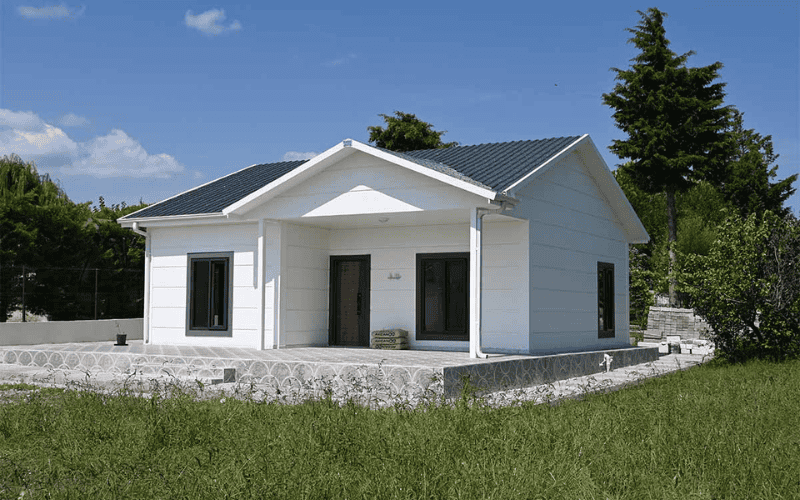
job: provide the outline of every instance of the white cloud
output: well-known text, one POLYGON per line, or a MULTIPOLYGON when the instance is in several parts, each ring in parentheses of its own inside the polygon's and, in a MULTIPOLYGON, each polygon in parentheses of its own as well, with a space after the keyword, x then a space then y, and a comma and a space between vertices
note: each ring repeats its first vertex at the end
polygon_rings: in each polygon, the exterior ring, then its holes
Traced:
POLYGON ((167 178, 173 174, 182 172, 184 168, 171 155, 165 154, 149 155, 137 141, 130 137, 122 130, 114 129, 107 135, 95 138, 82 144, 83 155, 69 167, 60 169, 65 173, 84 174, 100 178, 115 177, 144 177, 167 178))
POLYGON ((149 154, 140 143, 121 130, 115 129, 106 135, 93 138, 85 142, 75 142, 61 129, 43 121, 36 114, 29 112, 15 112, 0 108, 0 156, 15 153, 19 155, 26 161, 32 161, 45 171, 55 171, 67 175, 88 175, 100 178, 118 177, 149 178, 168 178, 175 174, 184 172, 184 168, 173 156, 166 154, 149 154))
POLYGON ((217 23, 223 22, 226 18, 224 10, 220 9, 212 9, 197 15, 193 15, 191 10, 187 11, 185 17, 185 24, 189 27, 195 28, 208 35, 218 35, 227 31, 238 31, 243 28, 238 20, 233 21, 228 27, 217 23))
POLYGON ((0 109, 0 127, 7 127, 15 129, 33 132, 44 130, 46 124, 35 114, 31 112, 15 112, 5 109, 0 109))
POLYGON ((288 161, 303 160, 310 159, 320 154, 316 152, 301 152, 289 151, 284 154, 281 161, 288 161))
POLYGON ((29 6, 19 6, 18 11, 21 16, 27 19, 59 19, 75 17, 81 16, 85 9, 85 7, 77 8, 70 8, 63 4, 59 5, 56 5, 38 8, 29 6))
POLYGON ((323 64, 325 66, 332 67, 339 66, 348 62, 356 58, 356 55, 351 53, 344 57, 343 57, 329 61, 323 64))
POLYGON ((29 112, 15 112, 8 110, 0 109, 0 155, 15 153, 22 156, 59 155, 72 155, 78 150, 78 145, 60 129, 46 123, 33 113, 29 112))
POLYGON ((63 126, 79 126, 87 124, 88 120, 84 117, 79 116, 72 113, 70 113, 60 118, 58 123, 63 126))

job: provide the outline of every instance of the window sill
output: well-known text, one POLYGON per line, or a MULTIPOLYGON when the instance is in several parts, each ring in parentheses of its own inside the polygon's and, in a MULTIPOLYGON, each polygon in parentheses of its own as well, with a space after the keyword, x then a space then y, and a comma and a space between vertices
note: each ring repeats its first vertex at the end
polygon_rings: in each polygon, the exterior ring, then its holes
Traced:
POLYGON ((230 329, 226 330, 206 330, 192 329, 186 331, 186 337, 232 337, 232 332, 230 329))

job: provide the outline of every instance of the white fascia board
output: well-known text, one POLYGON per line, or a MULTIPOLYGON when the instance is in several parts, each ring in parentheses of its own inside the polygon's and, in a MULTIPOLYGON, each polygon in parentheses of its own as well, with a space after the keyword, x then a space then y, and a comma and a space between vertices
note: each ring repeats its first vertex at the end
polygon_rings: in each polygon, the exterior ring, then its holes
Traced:
POLYGON ((584 134, 572 143, 567 146, 535 169, 530 172, 503 191, 505 195, 514 196, 516 190, 520 189, 530 183, 536 177, 542 174, 558 163, 562 159, 572 152, 582 141, 589 138, 589 134, 584 134))
POLYGON ((118 219, 117 221, 122 227, 131 228, 135 222, 144 227, 154 227, 181 226, 199 224, 212 224, 227 223, 248 222, 250 221, 241 221, 235 217, 225 215, 221 213, 209 213, 205 214, 192 214, 172 216, 136 218, 132 219, 118 219))
POLYGON ((629 201, 591 139, 587 135, 587 140, 581 144, 581 152, 585 154, 584 160, 587 167, 591 172, 602 192, 611 205, 612 210, 616 213, 623 225, 628 236, 630 243, 646 243, 651 239, 629 201), (585 156, 590 156, 590 159, 585 156))
POLYGON ((319 164, 325 164, 328 159, 347 148, 346 143, 355 141, 346 139, 293 170, 222 210, 222 214, 240 214, 246 212, 255 205, 260 204, 266 201, 277 194, 278 188, 285 185, 298 178, 304 178, 308 172, 321 168, 319 164))
POLYGON ((377 148, 352 140, 352 147, 355 149, 429 177, 463 190, 491 200, 495 199, 498 193, 492 190, 484 188, 423 166, 413 162, 383 151, 377 148))

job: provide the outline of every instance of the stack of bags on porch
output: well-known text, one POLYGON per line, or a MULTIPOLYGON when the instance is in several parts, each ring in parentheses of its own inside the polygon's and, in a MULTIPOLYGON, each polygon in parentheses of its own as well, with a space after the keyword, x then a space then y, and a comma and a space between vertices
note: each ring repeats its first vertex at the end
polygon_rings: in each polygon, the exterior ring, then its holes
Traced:
POLYGON ((370 339, 370 347, 374 349, 388 349, 395 350, 408 349, 408 331, 401 329, 387 329, 385 330, 378 330, 371 332, 370 339))

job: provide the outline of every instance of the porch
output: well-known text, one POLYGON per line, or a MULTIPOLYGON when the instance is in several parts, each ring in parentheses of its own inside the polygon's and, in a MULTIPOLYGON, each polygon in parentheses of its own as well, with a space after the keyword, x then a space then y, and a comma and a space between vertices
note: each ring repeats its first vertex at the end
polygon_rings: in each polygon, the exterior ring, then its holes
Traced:
POLYGON ((656 361, 659 356, 657 347, 640 347, 536 356, 520 355, 491 355, 486 359, 470 358, 467 352, 412 350, 394 351, 359 348, 313 347, 265 350, 225 347, 149 345, 135 340, 126 346, 117 346, 107 342, 96 342, 0 347, 0 359, 4 363, 58 370, 85 372, 90 375, 103 373, 150 379, 174 377, 180 380, 199 380, 209 383, 233 382, 246 385, 253 385, 266 392, 299 393, 320 397, 327 391, 338 396, 359 387, 381 394, 411 398, 425 395, 452 397, 458 394, 462 385, 462 377, 468 376, 471 385, 484 392, 512 389, 552 383, 562 380, 602 372, 605 353, 613 357, 612 369, 656 361))

